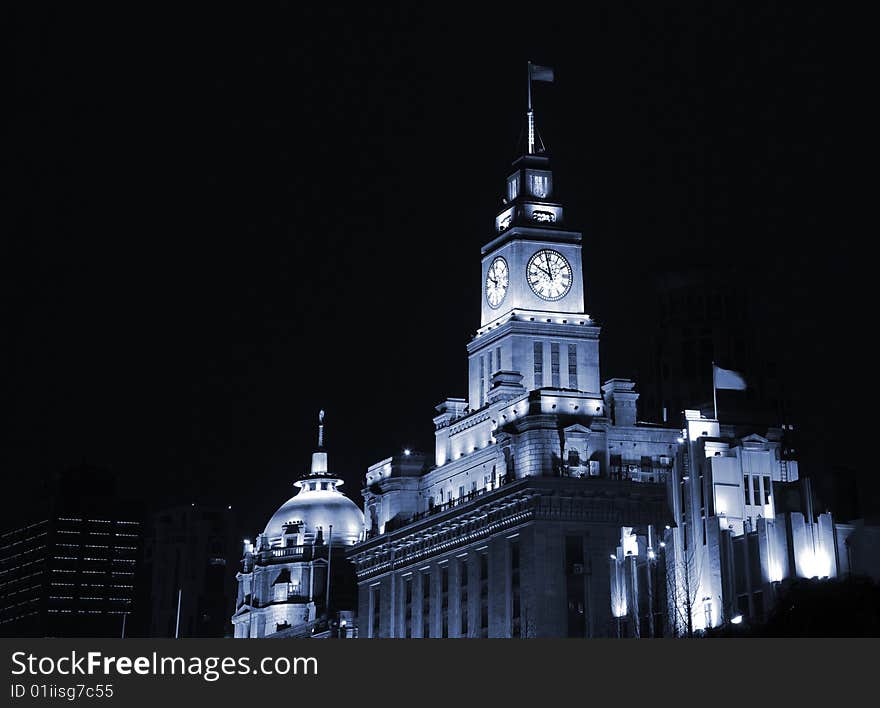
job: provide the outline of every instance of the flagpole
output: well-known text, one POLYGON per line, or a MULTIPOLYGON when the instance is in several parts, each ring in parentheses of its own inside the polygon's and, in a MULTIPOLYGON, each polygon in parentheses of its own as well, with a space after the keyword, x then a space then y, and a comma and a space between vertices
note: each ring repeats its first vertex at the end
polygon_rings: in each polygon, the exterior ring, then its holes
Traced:
POLYGON ((718 420, 717 405, 717 392, 715 376, 715 363, 713 360, 712 365, 712 372, 713 394, 714 416, 716 421, 718 420))
POLYGON ((179 626, 181 605, 182 593, 182 588, 179 588, 178 593, 178 598, 175 629, 175 634, 174 638, 177 639, 179 638, 179 626))
POLYGON ((527 117, 528 149, 528 154, 534 154, 534 116, 532 108, 531 91, 532 74, 531 69, 531 61, 527 61, 528 107, 527 117))
POLYGON ((530 114, 532 110, 531 93, 531 63, 529 60, 527 63, 527 68, 528 102, 528 111, 530 114))

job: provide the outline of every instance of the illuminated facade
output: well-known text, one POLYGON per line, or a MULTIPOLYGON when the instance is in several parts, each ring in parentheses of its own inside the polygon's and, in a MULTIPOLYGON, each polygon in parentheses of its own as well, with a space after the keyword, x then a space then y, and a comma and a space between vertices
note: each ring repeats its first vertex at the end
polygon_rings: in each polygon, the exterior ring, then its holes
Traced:
POLYGON ((468 396, 447 399, 436 407, 434 454, 404 452, 369 466, 363 490, 366 538, 348 551, 357 573, 359 637, 559 637, 668 636, 697 632, 746 617, 760 621, 773 604, 773 584, 790 577, 833 576, 850 571, 849 527, 835 526, 827 513, 814 519, 812 509, 782 511, 776 495, 798 480, 798 463, 789 457, 781 428, 729 426, 686 410, 681 423, 642 423, 637 418, 638 393, 634 381, 616 378, 600 382, 598 325, 586 311, 580 234, 567 226, 563 204, 555 199, 553 175, 547 155, 527 153, 513 163, 492 235, 481 250, 481 322, 468 348, 468 396))
POLYGON ((876 547, 880 537, 877 527, 867 527, 861 522, 837 523, 828 512, 814 514, 812 489, 808 479, 798 480, 798 462, 786 458, 782 428, 770 428, 764 436, 701 416, 698 411, 686 411, 681 441, 681 463, 668 480, 673 523, 666 527, 621 528, 620 542, 610 555, 612 608, 621 636, 651 636, 662 626, 666 635, 687 635, 733 623, 762 624, 774 609, 782 587, 798 579, 832 579, 852 575, 880 576, 876 547))
POLYGON ((322 410, 318 449, 312 455, 311 469, 294 484, 300 491, 277 510, 255 542, 245 541, 241 570, 236 576, 238 583, 236 608, 232 618, 235 638, 355 636, 354 610, 356 606, 354 572, 345 557, 345 552, 361 539, 363 534, 363 513, 338 489, 344 482, 329 471, 327 454, 323 446, 323 414, 322 410))
POLYGON ((528 153, 516 160, 505 184, 503 205, 496 217, 495 230, 481 252, 481 322, 468 348, 469 374, 467 398, 449 398, 437 406, 434 454, 400 454, 370 466, 364 488, 366 539, 349 551, 357 571, 359 593, 358 620, 360 637, 613 637, 617 625, 611 613, 609 550, 617 546, 621 525, 662 527, 673 522, 667 503, 667 483, 680 461, 680 429, 637 423, 635 383, 622 378, 601 382, 599 366, 599 325, 586 313, 581 234, 567 226, 563 204, 556 200, 553 175, 547 155, 528 153))

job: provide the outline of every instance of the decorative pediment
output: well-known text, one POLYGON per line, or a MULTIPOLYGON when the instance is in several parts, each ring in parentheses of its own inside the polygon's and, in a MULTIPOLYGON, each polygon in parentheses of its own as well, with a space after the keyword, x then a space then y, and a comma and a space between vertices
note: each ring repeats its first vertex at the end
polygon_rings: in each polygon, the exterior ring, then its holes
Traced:
POLYGON ((769 443, 768 439, 760 435, 754 433, 741 438, 741 443, 744 448, 753 449, 764 449, 769 443))
POLYGON ((252 606, 245 604, 237 609, 233 616, 233 620, 244 616, 248 614, 253 610, 252 606))
POLYGON ((562 430, 566 436, 573 435, 582 435, 587 436, 593 433, 591 429, 579 423, 574 424, 566 427, 562 430))

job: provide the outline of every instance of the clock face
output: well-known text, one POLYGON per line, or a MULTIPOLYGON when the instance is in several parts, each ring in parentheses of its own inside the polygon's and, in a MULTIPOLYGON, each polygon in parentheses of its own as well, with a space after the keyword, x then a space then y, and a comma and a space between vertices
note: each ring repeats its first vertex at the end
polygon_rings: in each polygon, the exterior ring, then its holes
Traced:
POLYGON ((572 281, 572 271, 570 265, 563 255, 555 251, 547 249, 541 249, 530 258, 527 268, 527 277, 530 287, 537 296, 545 300, 554 301, 562 299, 569 291, 572 281))
POLYGON ((499 307, 505 296, 509 285, 509 272, 507 263, 503 257, 496 257, 491 263, 487 272, 486 285, 486 296, 488 304, 493 308, 499 307))

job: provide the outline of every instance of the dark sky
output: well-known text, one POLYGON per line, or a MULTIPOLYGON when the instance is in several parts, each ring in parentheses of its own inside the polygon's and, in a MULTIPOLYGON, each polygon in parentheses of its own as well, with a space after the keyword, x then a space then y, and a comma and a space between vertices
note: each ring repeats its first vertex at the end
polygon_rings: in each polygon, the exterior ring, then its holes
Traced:
POLYGON ((809 434, 829 439, 852 404, 836 379, 853 361, 849 233, 833 233, 827 195, 831 155, 828 17, 800 5, 715 3, 688 8, 608 2, 573 10, 543 6, 540 16, 447 8, 317 9, 290 3, 166 10, 122 4, 94 10, 67 4, 48 11, 24 2, 11 16, 13 69, 4 156, 14 181, 4 247, 4 362, 6 424, 0 459, 14 491, 25 495, 45 475, 82 461, 111 468, 150 503, 215 500, 245 508, 245 526, 259 526, 292 491, 291 482, 309 463, 318 408, 326 408, 331 464, 358 491, 367 465, 406 446, 431 450, 433 406, 447 396, 465 394, 467 341, 479 322, 479 247, 486 241, 523 122, 526 59, 555 66, 557 82, 535 87, 539 128, 554 157, 558 186, 572 222, 582 228, 588 308, 603 324, 603 377, 635 375, 645 335, 637 314, 651 298, 651 275, 702 249, 721 254, 748 278, 755 262, 776 263, 793 347, 803 354, 790 373, 793 384, 815 401, 809 434), (841 328, 829 345, 829 317, 841 328))

